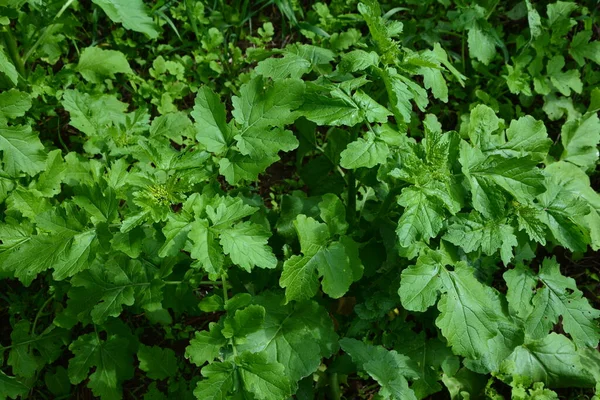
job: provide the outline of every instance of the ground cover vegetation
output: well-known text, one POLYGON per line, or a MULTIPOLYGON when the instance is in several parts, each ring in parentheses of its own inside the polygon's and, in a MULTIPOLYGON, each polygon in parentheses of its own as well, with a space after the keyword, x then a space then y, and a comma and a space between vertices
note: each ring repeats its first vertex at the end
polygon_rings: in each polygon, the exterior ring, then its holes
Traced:
POLYGON ((337 0, 322 2, 291 0, 0 0, 0 399, 337 399, 597 399, 600 392, 600 205, 598 163, 600 135, 600 10, 595 1, 337 0))

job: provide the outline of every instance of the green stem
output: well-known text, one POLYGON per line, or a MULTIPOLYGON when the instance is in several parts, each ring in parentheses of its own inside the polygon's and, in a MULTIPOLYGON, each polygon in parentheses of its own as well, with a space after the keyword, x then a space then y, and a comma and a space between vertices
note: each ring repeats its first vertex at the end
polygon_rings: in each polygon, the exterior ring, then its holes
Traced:
POLYGON ((23 58, 23 63, 26 63, 27 60, 40 45, 43 44, 46 38, 49 34, 53 25, 55 20, 58 19, 75 0, 67 0, 63 6, 59 11, 54 17, 51 24, 46 27, 41 35, 31 48, 26 52, 23 58))
POLYGON ((0 353, 15 347, 21 346, 47 339, 52 338, 58 337, 62 334, 60 333, 53 333, 55 334, 37 336, 36 338, 21 342, 11 345, 3 347, 4 346, 0 346, 0 353))
POLYGON ((189 0, 185 0, 185 6, 188 18, 197 41, 200 42, 200 37, 196 22, 195 17, 192 13, 192 11, 190 8, 190 4, 189 0))
POLYGON ((393 203, 396 199, 397 196, 405 186, 406 185, 400 185, 402 186, 395 187, 389 191, 382 204, 378 213, 378 214, 377 218, 380 219, 384 217, 388 213, 389 209, 393 203))
MULTIPOLYGON (((198 281, 200 282, 196 282, 196 284, 201 285, 211 286, 215 285, 219 286, 222 285, 222 282, 208 281, 198 281)), ((167 285, 179 285, 184 283, 184 281, 164 281, 164 284, 167 285)))
POLYGON ((354 225, 356 213, 356 182, 354 170, 350 170, 348 174, 348 188, 347 211, 347 220, 349 225, 352 226, 354 225))
POLYGON ((227 283, 226 274, 223 272, 221 276, 223 289, 223 293, 224 301, 227 302, 228 300, 228 290, 227 283))
POLYGON ((11 28, 5 28, 2 32, 2 37, 8 53, 17 71, 21 76, 21 77, 26 78, 26 75, 24 66, 24 62, 20 55, 19 56, 18 47, 16 41, 10 29, 11 28))
POLYGON ((467 75, 466 74, 467 67, 466 60, 465 39, 464 31, 463 30, 462 37, 462 44, 461 48, 462 58, 463 74, 467 75))
POLYGON ((339 377, 337 373, 333 373, 329 375, 329 390, 330 398, 333 400, 340 400, 341 398, 341 394, 339 381, 339 377))
POLYGON ((48 306, 49 303, 53 300, 54 296, 50 296, 44 303, 38 311, 34 319, 31 329, 31 335, 33 336, 35 335, 35 331, 37 324, 39 318, 44 309, 48 306))
POLYGON ((69 150, 63 139, 61 135, 60 123, 60 119, 57 119, 57 134, 59 142, 65 151, 66 153, 67 151, 68 154, 69 150))
MULTIPOLYGON (((356 183, 355 174, 354 170, 350 170, 347 175, 348 192, 347 203, 347 221, 350 226, 354 225, 356 217, 356 183)), ((351 131, 351 143, 357 140, 358 133, 358 129, 356 128, 351 131)))
POLYGON ((501 0, 497 0, 495 4, 493 6, 488 13, 485 18, 486 20, 489 19, 489 18, 495 10, 498 5, 500 1, 501 0))

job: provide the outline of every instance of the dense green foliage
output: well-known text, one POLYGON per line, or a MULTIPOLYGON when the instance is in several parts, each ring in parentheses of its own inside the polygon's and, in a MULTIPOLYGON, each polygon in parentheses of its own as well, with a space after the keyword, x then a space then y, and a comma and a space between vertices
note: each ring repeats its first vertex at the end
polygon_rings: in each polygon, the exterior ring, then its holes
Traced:
POLYGON ((112 399, 334 399, 513 398, 517 399, 600 398, 599 303, 600 196, 598 192, 600 125, 600 9, 591 2, 405 0, 401 1, 335 0, 328 2, 221 0, 0 0, 0 400, 89 398, 112 399))

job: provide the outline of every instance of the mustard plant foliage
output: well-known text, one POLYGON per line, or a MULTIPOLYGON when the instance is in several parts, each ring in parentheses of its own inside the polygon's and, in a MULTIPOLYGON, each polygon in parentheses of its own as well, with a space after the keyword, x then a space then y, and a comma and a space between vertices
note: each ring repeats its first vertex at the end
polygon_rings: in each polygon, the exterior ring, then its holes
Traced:
POLYGON ((272 400, 330 398, 422 399, 438 394, 455 399, 481 398, 552 399, 560 387, 598 397, 600 386, 598 275, 591 266, 600 249, 600 197, 598 190, 600 71, 599 9, 586 2, 387 0, 282 1, 112 0, 74 1, 0 0, 0 399, 69 398, 85 393, 99 399, 245 399, 272 400))

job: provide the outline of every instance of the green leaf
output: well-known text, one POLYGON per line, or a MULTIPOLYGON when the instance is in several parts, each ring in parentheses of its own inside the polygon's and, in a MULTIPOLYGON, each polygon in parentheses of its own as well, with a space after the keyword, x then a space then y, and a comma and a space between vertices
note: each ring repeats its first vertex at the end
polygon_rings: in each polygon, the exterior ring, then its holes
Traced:
POLYGON ((597 394, 600 388, 600 357, 595 349, 586 348, 588 349, 579 349, 580 359, 581 364, 583 368, 587 371, 588 375, 592 375, 596 383, 595 388, 597 394))
POLYGON ((295 382, 315 372, 321 363, 321 359, 331 356, 336 349, 337 343, 337 336, 334 330, 333 323, 326 310, 315 302, 311 301, 282 305, 282 297, 271 294, 254 297, 253 302, 264 307, 266 311, 264 323, 259 331, 247 335, 242 343, 236 346, 241 351, 259 352, 265 354, 269 361, 281 363, 285 368, 286 374, 295 382))
POLYGON ((538 196, 539 203, 542 208, 540 220, 547 225, 555 239, 561 244, 572 251, 585 251, 590 241, 588 228, 578 218, 586 215, 590 212, 589 204, 578 195, 571 192, 560 182, 555 182, 553 177, 549 177, 546 185, 547 191, 538 196))
POLYGON ((20 377, 33 378, 46 364, 50 364, 57 360, 63 352, 65 342, 69 339, 69 333, 65 330, 51 325, 39 334, 32 332, 31 324, 26 320, 21 320, 14 325, 10 336, 11 340, 11 344, 7 364, 11 366, 14 374, 20 377))
POLYGON ((327 64, 334 60, 334 53, 330 50, 315 46, 303 44, 294 43, 281 50, 276 53, 283 54, 283 58, 269 58, 258 63, 255 70, 258 74, 275 79, 284 79, 289 77, 297 79, 309 72, 314 68, 327 64))
POLYGON ((314 257, 317 267, 318 272, 322 277, 322 287, 324 292, 333 298, 340 298, 348 291, 349 287, 353 280, 353 274, 351 270, 348 257, 345 246, 340 242, 333 242, 325 249, 320 250, 314 257))
POLYGON ((164 393, 160 390, 159 390, 156 382, 153 382, 148 385, 147 391, 146 389, 143 399, 144 400, 168 400, 168 399, 164 393))
POLYGON ((381 17, 381 9, 378 2, 375 0, 364 0, 358 4, 358 10, 367 24, 373 40, 377 47, 379 55, 382 57, 385 63, 392 63, 398 58, 400 51, 400 47, 391 37, 389 26, 386 26, 386 20, 381 17))
POLYGON ((245 391, 254 394, 255 398, 261 400, 278 400, 291 396, 292 392, 292 383, 285 373, 285 369, 282 364, 275 362, 269 362, 267 356, 263 353, 254 353, 245 352, 235 358, 235 364, 239 369, 239 373, 242 380, 245 391))
POLYGON ((442 367, 450 363, 455 357, 445 343, 438 338, 426 339, 424 332, 420 333, 414 345, 402 350, 412 360, 417 360, 415 368, 420 377, 412 383, 412 388, 419 399, 425 398, 442 390, 442 386, 439 383, 442 373, 442 367))
POLYGON ((275 268, 277 264, 277 260, 268 244, 269 234, 259 225, 247 221, 239 223, 230 228, 220 229, 220 243, 223 247, 224 253, 230 256, 232 262, 238 265, 249 272, 255 266, 262 268, 270 269, 275 268))
POLYGON ((390 103, 390 107, 394 114, 395 119, 399 122, 409 123, 411 121, 412 107, 410 100, 415 97, 414 93, 410 89, 408 85, 403 81, 401 76, 397 74, 396 70, 392 68, 386 68, 388 69, 378 71, 385 85, 390 103))
POLYGON ((345 234, 349 224, 346 221, 346 210, 343 203, 336 195, 327 192, 322 198, 318 205, 321 219, 327 224, 330 234, 333 235, 337 234, 341 235, 345 234))
POLYGON ((504 272, 503 277, 506 282, 507 288, 507 292, 506 297, 510 306, 519 317, 524 319, 530 314, 533 309, 531 302, 534 295, 537 282, 536 278, 530 268, 523 265, 518 265, 513 269, 504 272))
POLYGON ((389 110, 388 110, 380 104, 378 103, 371 97, 361 90, 357 90, 352 97, 353 101, 358 105, 362 112, 366 120, 371 123, 379 122, 380 123, 386 123, 388 120, 388 116, 392 115, 389 110))
POLYGON ((280 79, 291 78, 296 79, 300 78, 311 70, 312 66, 309 60, 307 60, 296 54, 283 50, 283 58, 269 58, 258 63, 255 70, 258 74, 274 79, 280 79))
POLYGON ((217 244, 215 234, 208 225, 208 221, 204 220, 197 220, 192 223, 192 227, 189 233, 189 238, 194 245, 193 245, 191 254, 192 258, 197 259, 206 271, 213 274, 219 274, 223 266, 224 260, 221 247, 217 244))
POLYGON ((65 110, 69 112, 71 117, 70 124, 84 133, 89 136, 94 136, 105 130, 107 126, 113 125, 117 122, 124 122, 125 118, 124 114, 128 107, 127 103, 122 103, 113 96, 105 95, 101 95, 91 96, 87 93, 82 93, 77 90, 65 90, 62 97, 62 104, 65 110))
POLYGON ((240 88, 240 97, 234 96, 232 99, 234 110, 231 112, 235 119, 242 127, 240 135, 243 137, 246 132, 252 128, 257 129, 280 126, 293 122, 295 118, 293 110, 302 104, 302 96, 304 92, 304 83, 300 80, 292 79, 280 80, 276 81, 269 85, 260 76, 255 78, 240 88))
POLYGON ((101 7, 111 20, 118 23, 122 23, 125 28, 134 31, 143 33, 153 39, 158 37, 158 32, 153 20, 149 15, 143 0, 93 0, 94 3, 101 7))
POLYGON ((185 357, 198 366, 201 366, 206 363, 211 363, 219 356, 221 349, 227 345, 228 341, 221 332, 221 326, 215 323, 209 323, 209 331, 196 332, 194 339, 190 340, 190 345, 186 348, 185 357))
POLYGON ((138 258, 142 252, 142 245, 145 238, 145 234, 141 228, 137 228, 125 233, 118 232, 114 234, 111 240, 112 249, 122 252, 132 258, 138 258))
POLYGON ((433 56, 438 62, 448 69, 460 84, 464 87, 464 81, 468 78, 462 74, 452 65, 448 59, 448 55, 446 51, 442 47, 439 43, 435 43, 431 52, 433 56))
POLYGON ((323 291, 333 298, 339 298, 345 294, 353 280, 353 273, 350 266, 350 262, 344 246, 339 242, 329 243, 329 234, 327 226, 314 220, 313 218, 300 215, 293 221, 300 241, 303 256, 293 256, 284 263, 284 268, 280 280, 281 287, 286 288, 286 301, 308 299, 315 295, 319 286, 318 277, 323 276, 323 291))
POLYGON ((138 260, 112 259, 104 264, 96 263, 89 269, 74 276, 71 281, 72 287, 69 291, 69 300, 66 312, 80 320, 89 315, 95 324, 102 324, 110 317, 117 317, 123 312, 123 306, 131 306, 135 304, 148 311, 154 311, 161 308, 163 282, 155 278, 158 272, 150 267, 146 267, 138 260))
MULTIPOLYGON (((6 375, 4 372, 0 371, 0 400, 11 399, 16 399, 21 396, 21 397, 26 396, 30 389, 29 387, 22 383, 14 377, 6 375)), ((0 57, 0 62, 2 61, 0 57)))
POLYGON ((31 127, 27 126, 3 126, 0 122, 0 149, 3 155, 2 159, 4 166, 3 170, 8 174, 15 177, 22 173, 32 176, 43 170, 45 165, 46 155, 44 152, 44 147, 41 143, 37 134, 32 131, 31 127))
POLYGON ((0 203, 4 202, 4 201, 15 187, 15 183, 10 179, 5 177, 0 177, 0 203))
POLYGON ((409 310, 423 312, 436 303, 439 293, 443 288, 443 283, 439 275, 443 266, 441 257, 436 253, 430 252, 426 252, 419 257, 416 264, 402 271, 401 278, 401 285, 398 291, 403 307, 409 310))
POLYGON ((95 396, 108 399, 120 399, 123 393, 122 382, 133 377, 132 355, 127 351, 128 340, 114 335, 103 342, 96 333, 90 333, 78 337, 69 347, 74 356, 69 360, 68 371, 69 379, 74 386, 87 379, 90 368, 95 367, 95 371, 89 375, 88 387, 92 390, 95 396))
POLYGON ((353 126, 364 120, 359 106, 349 96, 335 97, 329 97, 321 93, 315 92, 308 92, 305 96, 304 104, 302 105, 301 112, 304 117, 320 126, 324 125, 335 126, 353 126))
POLYGON ((570 16, 572 12, 578 9, 578 5, 576 3, 567 1, 558 1, 547 6, 548 23, 553 32, 553 36, 564 36, 576 23, 570 16))
POLYGON ((12 271, 15 275, 24 285, 28 286, 38 274, 50 268, 54 268, 53 279, 62 280, 72 276, 88 267, 95 256, 94 248, 97 244, 96 233, 95 229, 82 232, 72 231, 65 231, 59 234, 51 235, 35 235, 15 249, 6 259, 2 268, 6 271, 12 271))
POLYGON ((600 311, 591 307, 588 301, 578 289, 574 279, 563 276, 560 272, 560 266, 554 259, 545 259, 536 280, 543 286, 535 292, 532 301, 533 309, 525 321, 526 332, 534 339, 540 339, 544 338, 561 316, 564 331, 570 335, 578 346, 596 347, 600 339, 600 328, 596 320, 600 317, 600 311))
POLYGON ((246 217, 254 214, 258 209, 245 203, 241 198, 223 197, 213 199, 212 205, 207 205, 206 212, 212 223, 215 228, 224 227, 229 227, 234 223, 246 217))
POLYGON ((433 68, 421 68, 421 74, 423 75, 425 88, 430 89, 434 97, 446 103, 448 102, 448 87, 444 78, 441 71, 437 69, 433 68))
POLYGON ((176 355, 174 351, 168 348, 163 348, 156 346, 151 347, 142 345, 138 348, 137 356, 140 363, 139 367, 142 371, 146 372, 146 376, 151 379, 160 380, 175 376, 178 368, 176 355))
POLYGON ((74 188, 74 192, 73 203, 78 206, 89 214, 91 222, 95 224, 100 222, 113 223, 118 216, 118 203, 115 192, 109 185, 108 187, 102 183, 92 186, 82 185, 74 188))
POLYGON ((572 342, 564 336, 552 332, 539 341, 528 341, 521 346, 517 347, 514 351, 501 365, 501 371, 509 375, 522 377, 529 382, 543 382, 551 387, 560 386, 566 387, 581 386, 588 386, 591 382, 591 378, 581 366, 580 359, 572 342))
POLYGON ((196 139, 205 146, 208 151, 219 154, 227 150, 232 139, 231 129, 226 122, 226 113, 224 105, 221 102, 219 97, 213 90, 204 85, 197 93, 193 110, 190 114, 196 122, 196 139))
POLYGON ((16 86, 18 82, 19 75, 15 67, 12 63, 7 57, 4 51, 4 47, 0 45, 0 72, 7 76, 10 81, 16 86))
POLYGON ((467 39, 470 57, 475 58, 486 66, 492 61, 496 54, 496 40, 487 30, 483 28, 476 22, 473 27, 468 30, 467 39))
POLYGON ((369 52, 362 50, 354 50, 349 52, 342 55, 340 63, 338 67, 341 71, 346 72, 355 72, 364 70, 372 66, 377 66, 379 63, 379 56, 374 52, 369 52))
POLYGON ((544 170, 558 186, 562 188, 572 196, 582 198, 588 203, 590 210, 589 214, 574 215, 572 219, 568 219, 581 227, 585 231, 588 227, 590 231, 591 246, 595 249, 600 248, 600 195, 590 186, 590 179, 586 173, 579 168, 572 164, 562 161, 551 164, 544 170))
MULTIPOLYGON (((178 144, 184 143, 182 137, 194 137, 194 129, 192 123, 185 113, 181 112, 176 112, 163 115, 153 119, 150 128, 150 137, 159 137, 157 138, 165 137, 169 138, 178 144)), ((196 120, 195 110, 190 113, 196 120)))
POLYGON ((468 135, 473 145, 484 151, 486 151, 494 148, 499 138, 495 138, 493 134, 498 130, 501 124, 502 120, 497 117, 493 109, 483 104, 479 104, 470 111, 468 126, 468 135))
POLYGON ((434 129, 434 122, 429 115, 426 119, 425 137, 420 145, 405 143, 400 154, 401 168, 395 168, 390 172, 390 176, 413 184, 403 189, 397 203, 405 207, 396 230, 401 247, 408 247, 420 241, 426 242, 440 232, 443 220, 446 216, 446 210, 453 214, 461 209, 463 201, 461 191, 452 171, 452 161, 455 157, 457 146, 459 140, 456 134, 451 133, 441 134, 441 127, 434 129))
POLYGON ((585 65, 585 60, 588 59, 600 65, 600 41, 589 42, 592 36, 592 30, 585 30, 579 32, 573 36, 570 45, 569 52, 575 61, 576 61, 580 67, 585 65))
POLYGON ((219 171, 225 178, 229 184, 235 185, 243 181, 253 181, 257 180, 260 173, 264 172, 266 168, 279 159, 277 156, 273 157, 253 158, 239 154, 235 154, 227 158, 224 158, 219 161, 219 171))
POLYGON ((546 129, 542 121, 538 121, 530 116, 524 116, 516 120, 511 121, 510 125, 506 132, 507 142, 497 146, 493 153, 498 153, 506 157, 519 157, 530 156, 533 160, 540 161, 544 160, 552 144, 552 140, 548 138, 546 129))
POLYGON ((277 157, 278 151, 283 151, 287 152, 297 148, 299 143, 292 131, 280 128, 276 128, 269 130, 254 127, 247 130, 241 135, 235 136, 239 150, 244 155, 259 159, 264 157, 269 158, 277 157))
POLYGON ((401 246, 407 247, 418 241, 424 241, 428 243, 430 238, 436 237, 442 228, 445 215, 442 204, 438 199, 428 197, 426 192, 420 188, 415 186, 403 189, 401 194, 398 199, 398 204, 405 207, 397 227, 396 232, 401 246))
POLYGON ((471 358, 480 358, 489 351, 488 341, 498 335, 498 324, 499 318, 498 311, 502 309, 499 297, 491 288, 480 283, 474 276, 474 270, 461 262, 454 265, 454 271, 445 267, 450 262, 439 252, 427 251, 419 257, 416 266, 412 266, 403 271, 399 293, 403 306, 409 310, 423 311, 433 304, 441 291, 441 297, 438 303, 438 308, 441 314, 436 320, 436 324, 456 354, 471 358))
POLYGON ((547 66, 547 74, 550 78, 551 82, 558 91, 565 96, 571 96, 571 89, 577 93, 582 93, 583 86, 580 77, 579 71, 575 70, 570 70, 562 73, 562 69, 565 65, 564 57, 560 55, 556 55, 549 60, 547 66))
MULTIPOLYGON (((183 216, 179 214, 169 214, 167 222, 163 228, 162 232, 165 237, 165 241, 159 251, 159 257, 175 256, 181 249, 183 249, 188 238, 188 235, 192 229, 193 225, 189 216, 183 216)), ((196 232, 194 237, 198 237, 198 233, 196 232)), ((197 252, 194 258, 197 258, 197 252)))
POLYGON ((203 377, 206 378, 199 381, 195 390, 194 391, 194 396, 200 400, 227 400, 229 392, 233 390, 234 384, 234 376, 236 367, 232 361, 226 361, 221 363, 216 363, 210 364, 204 367, 201 372, 203 377))
POLYGON ((600 120, 597 113, 590 113, 579 119, 568 121, 563 126, 561 130, 561 142, 563 146, 563 151, 559 159, 570 162, 580 167, 585 171, 590 171, 595 168, 599 158, 598 146, 600 143, 600 120))
POLYGON ((16 89, 11 89, 0 94, 0 120, 5 119, 11 119, 23 116, 32 107, 31 99, 29 95, 16 89))
POLYGON ((54 269, 53 278, 56 280, 62 280, 72 276, 81 271, 87 268, 95 257, 95 253, 94 248, 97 241, 97 235, 95 230, 90 230, 78 234, 69 239, 65 247, 65 251, 58 254, 53 267, 54 269))
POLYGON ((317 292, 319 285, 316 262, 312 262, 313 258, 298 256, 294 255, 285 261, 282 274, 279 283, 281 287, 286 289, 286 301, 306 299, 313 297, 317 292))
POLYGON ((390 398, 398 400, 409 399, 417 400, 414 391, 408 387, 407 378, 418 378, 416 367, 410 359, 406 356, 398 353, 394 350, 389 351, 381 346, 377 346, 369 345, 354 339, 344 338, 339 341, 342 349, 351 356, 354 362, 380 384, 381 388, 380 394, 385 398, 390 398))
POLYGON ((344 168, 348 169, 367 168, 371 168, 376 165, 384 163, 389 153, 389 149, 386 143, 377 140, 372 137, 368 137, 367 140, 360 138, 349 144, 347 148, 341 153, 340 165, 344 168))
POLYGON ((528 21, 531 37, 535 39, 542 34, 543 30, 541 18, 535 7, 532 4, 530 0, 526 0, 527 13, 528 21))
POLYGON ((112 50, 106 50, 93 46, 83 49, 81 54, 79 60, 76 70, 81 73, 84 78, 89 82, 98 83, 102 83, 102 78, 107 77, 114 79, 114 74, 118 73, 133 74, 128 62, 124 54, 118 51, 112 50))
POLYGON ((238 338, 242 338, 247 335, 260 330, 264 322, 265 316, 265 311, 264 307, 257 305, 251 305, 243 309, 236 310, 232 318, 230 315, 224 322, 224 326, 221 332, 224 337, 228 339, 235 338, 237 343, 238 338))
POLYGON ((30 342, 35 342, 35 337, 32 338, 29 334, 30 332, 30 325, 28 321, 23 320, 15 324, 11 333, 11 348, 7 362, 12 368, 13 373, 18 376, 26 378, 33 378, 38 369, 38 363, 30 347, 27 343, 30 342))
POLYGON ((491 288, 483 285, 474 276, 473 270, 460 264, 451 272, 442 270, 443 281, 446 295, 442 296, 438 304, 438 308, 441 314, 436 320, 436 324, 441 330, 444 336, 452 346, 455 353, 468 357, 475 358, 486 354, 487 348, 487 340, 498 334, 497 323, 498 317, 496 313, 502 308, 497 295, 491 288))
POLYGON ((61 150, 57 149, 49 152, 44 171, 39 175, 35 185, 35 190, 45 197, 52 197, 59 193, 61 189, 61 184, 64 179, 67 166, 64 161, 61 150))
POLYGON ((452 219, 452 221, 448 228, 448 232, 442 238, 462 248, 467 253, 479 250, 488 255, 494 255, 499 249, 503 264, 508 265, 513 257, 513 247, 518 245, 517 239, 514 233, 513 227, 497 220, 485 220, 478 212, 473 212, 467 215, 460 214, 452 219))
POLYGON ((7 199, 7 212, 18 213, 31 220, 36 220, 39 215, 51 209, 50 203, 38 193, 32 190, 27 190, 24 188, 17 186, 10 194, 7 199))
POLYGON ((478 149, 470 147, 466 142, 462 142, 460 150, 460 162, 464 173, 470 185, 474 208, 487 217, 501 214, 505 203, 504 191, 509 193, 518 201, 522 203, 528 203, 537 195, 545 191, 543 175, 537 167, 537 162, 529 157, 519 158, 514 157, 506 158, 499 155, 486 156, 478 149))

